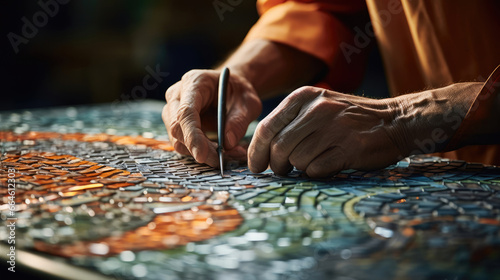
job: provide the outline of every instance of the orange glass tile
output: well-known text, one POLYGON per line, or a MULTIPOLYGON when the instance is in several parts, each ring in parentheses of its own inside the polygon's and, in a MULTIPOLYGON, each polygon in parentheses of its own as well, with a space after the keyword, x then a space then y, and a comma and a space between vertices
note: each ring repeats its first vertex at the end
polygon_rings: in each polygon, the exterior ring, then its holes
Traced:
POLYGON ((17 172, 22 171, 28 170, 32 168, 29 166, 21 165, 23 166, 17 166, 16 169, 17 172))
MULTIPOLYGON (((100 174, 99 173, 91 172, 93 173, 88 173, 82 175, 89 177, 100 177, 100 174)), ((93 179, 89 179, 87 180, 91 180, 93 179)))
MULTIPOLYGON (((111 204, 101 203, 101 197, 118 194, 115 190, 123 187, 132 186, 147 180, 139 173, 134 173, 83 160, 70 155, 58 155, 54 153, 33 152, 22 156, 13 155, 2 160, 5 164, 9 159, 14 166, 21 166, 32 173, 21 178, 27 182, 37 185, 34 189, 40 192, 25 192, 19 199, 32 204, 50 200, 55 202, 50 204, 41 204, 40 209, 52 213, 73 207, 78 209, 89 208, 96 214, 102 215, 106 213, 104 206, 111 204), (62 203, 64 207, 59 206, 53 203, 62 203)), ((72 244, 56 245, 36 241, 35 248, 54 254, 72 257, 92 254, 89 250, 89 245, 97 242, 110 246, 109 255, 115 254, 127 250, 166 249, 184 245, 189 242, 205 240, 217 235, 237 228, 243 220, 236 210, 224 204, 218 206, 202 205, 189 210, 185 210, 157 215, 154 219, 145 225, 117 236, 108 237, 93 241, 76 242, 72 244)), ((27 140, 33 140, 55 138, 89 142, 98 141, 113 142, 118 144, 137 145, 158 149, 173 150, 168 142, 143 137, 113 136, 104 134, 86 135, 81 133, 65 134, 37 132, 18 135, 11 133, 5 137, 27 140)), ((155 194, 148 194, 145 198, 151 197, 158 200, 163 197, 173 199, 171 204, 188 205, 198 205, 211 195, 210 191, 193 191, 193 193, 203 193, 204 195, 189 196, 185 193, 179 193, 172 197, 155 194)), ((174 184, 159 190, 166 192, 184 187, 174 184)), ((143 205, 132 205, 126 207, 133 212, 142 213, 140 209, 143 205), (135 210, 129 207, 138 207, 135 210)), ((215 199, 225 202, 228 197, 228 193, 219 193, 215 199)), ((120 202, 128 203, 129 199, 121 199, 113 197, 114 202, 113 209, 120 202)), ((161 185, 151 187, 161 187, 161 185)))
POLYGON ((45 156, 45 158, 52 160, 58 161, 59 160, 66 160, 70 158, 74 158, 72 156, 62 155, 55 155, 53 156, 45 156))
POLYGON ((116 189, 120 188, 135 185, 131 183, 118 183, 114 184, 106 185, 107 188, 112 189, 116 189))
MULTIPOLYGON (((34 140, 32 141, 58 138, 64 140, 73 140, 87 142, 95 142, 99 141, 104 142, 111 142, 122 145, 126 145, 130 144, 137 145, 142 145, 153 148, 162 150, 173 151, 173 147, 169 142, 138 136, 119 136, 104 134, 99 134, 91 135, 80 133, 63 134, 54 132, 29 132, 18 134, 10 131, 8 132, 3 132, 0 136, 3 139, 7 141, 34 140)), ((48 153, 43 156, 59 156, 52 153, 48 153)))
POLYGON ((103 166, 101 165, 95 165, 91 167, 79 172, 79 173, 84 174, 88 173, 93 172, 98 169, 103 168, 103 166))
POLYGON ((78 195, 86 193, 83 191, 68 191, 66 192, 61 192, 57 193, 62 197, 65 198, 72 197, 78 195))
POLYGON ((127 182, 128 179, 125 177, 120 177, 116 178, 111 178, 99 179, 98 182, 106 185, 111 184, 122 183, 127 182))
MULTIPOLYGON (((139 177, 133 177, 135 178, 131 178, 126 181, 129 183, 135 184, 140 183, 146 180, 146 178, 142 177, 143 178, 139 177)), ((114 175, 113 177, 115 177, 114 175)))
POLYGON ((42 161, 42 163, 50 165, 57 165, 65 163, 69 161, 69 159, 64 159, 66 160, 52 161, 53 160, 42 161))
POLYGON ((87 169, 89 167, 84 166, 81 166, 77 167, 69 167, 68 170, 73 171, 78 171, 87 169))
POLYGON ((101 168, 100 168, 95 172, 101 173, 109 171, 115 170, 115 168, 107 166, 101 166, 101 168))
POLYGON ((18 162, 26 164, 31 164, 37 162, 37 160, 21 160, 18 162))
MULTIPOLYGON (((41 169, 50 171, 52 170, 56 170, 57 168, 58 167, 48 166, 41 166, 41 169)), ((44 162, 43 164, 45 164, 44 162)))
POLYGON ((92 189, 98 188, 102 188, 104 185, 100 183, 97 183, 93 184, 78 186, 71 187, 67 190, 70 191, 76 191, 92 189))
POLYGON ((37 174, 39 175, 34 175, 33 177, 34 179, 38 179, 45 180, 50 179, 54 177, 53 175, 45 175, 37 174))
POLYGON ((107 172, 101 173, 99 175, 100 177, 105 178, 109 177, 115 174, 123 172, 120 170, 116 170, 115 168, 115 170, 107 172))
POLYGON ((115 236, 103 238, 93 241, 78 242, 71 244, 62 245, 45 243, 38 241, 34 244, 36 249, 60 256, 69 257, 73 257, 89 255, 94 255, 90 250, 90 245, 98 243, 107 245, 109 249, 105 256, 115 255, 126 250, 136 251, 149 249, 153 250, 174 248, 175 247, 185 245, 190 242, 200 241, 209 239, 215 236, 235 229, 241 224, 243 220, 237 211, 225 211, 230 209, 229 206, 225 206, 218 210, 209 205, 199 206, 199 211, 194 211, 188 210, 160 215, 154 218, 153 221, 146 225, 125 233, 120 236, 115 236), (235 214, 235 215, 222 219, 218 218, 212 214, 219 211, 224 211, 235 214), (191 220, 184 220, 184 215, 189 215, 193 217, 191 220), (213 218, 207 219, 207 214, 213 218))

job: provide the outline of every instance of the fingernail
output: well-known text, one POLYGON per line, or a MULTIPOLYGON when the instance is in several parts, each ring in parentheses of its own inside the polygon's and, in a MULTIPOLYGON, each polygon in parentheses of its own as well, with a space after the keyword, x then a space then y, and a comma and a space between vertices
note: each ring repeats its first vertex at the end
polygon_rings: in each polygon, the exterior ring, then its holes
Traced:
POLYGON ((229 147, 233 148, 236 144, 236 138, 235 134, 231 131, 229 132, 228 133, 227 138, 229 147))
POLYGON ((199 151, 197 147, 195 145, 192 149, 192 154, 196 161, 196 159, 197 159, 199 155, 199 151))

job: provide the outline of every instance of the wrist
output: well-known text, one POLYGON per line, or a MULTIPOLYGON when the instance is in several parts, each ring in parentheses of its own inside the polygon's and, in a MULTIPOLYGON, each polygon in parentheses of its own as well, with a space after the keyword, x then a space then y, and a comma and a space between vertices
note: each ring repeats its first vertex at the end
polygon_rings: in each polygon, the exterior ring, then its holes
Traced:
POLYGON ((313 82, 321 73, 325 72, 326 65, 318 59, 308 54, 287 45, 267 40, 253 40, 244 43, 224 62, 224 66, 230 67, 231 71, 240 75, 250 82, 261 98, 266 98, 289 92, 299 87, 313 82))
POLYGON ((395 110, 393 128, 395 141, 403 156, 419 154, 426 154, 438 152, 444 149, 460 126, 472 103, 476 94, 481 89, 481 83, 459 83, 445 87, 396 97, 393 101, 395 110))

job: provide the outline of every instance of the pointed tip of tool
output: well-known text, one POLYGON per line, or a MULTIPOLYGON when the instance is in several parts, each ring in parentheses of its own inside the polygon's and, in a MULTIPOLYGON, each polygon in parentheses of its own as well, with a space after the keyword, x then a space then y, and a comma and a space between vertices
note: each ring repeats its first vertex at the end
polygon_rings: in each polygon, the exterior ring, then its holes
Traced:
POLYGON ((222 155, 220 155, 219 160, 219 164, 221 175, 222 176, 224 176, 224 167, 223 162, 222 155))

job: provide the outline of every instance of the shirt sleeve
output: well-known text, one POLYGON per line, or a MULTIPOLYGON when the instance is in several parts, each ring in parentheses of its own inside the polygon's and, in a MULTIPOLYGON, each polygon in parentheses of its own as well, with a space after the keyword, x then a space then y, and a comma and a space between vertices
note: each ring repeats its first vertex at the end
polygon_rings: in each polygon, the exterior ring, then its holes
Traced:
POLYGON ((364 53, 353 55, 351 61, 351 54, 345 46, 354 46, 354 33, 352 28, 363 15, 367 15, 367 8, 364 0, 294 0, 257 0, 257 9, 261 17, 248 33, 244 41, 263 39, 285 44, 315 57, 324 62, 330 69, 324 81, 332 88, 339 90, 353 90, 361 80, 366 57, 364 53))
POLYGON ((462 143, 473 136, 478 124, 485 122, 485 120, 490 119, 499 110, 500 86, 500 64, 488 78, 481 89, 477 94, 474 101, 469 109, 460 126, 448 144, 445 150, 454 150, 464 145, 462 143))

